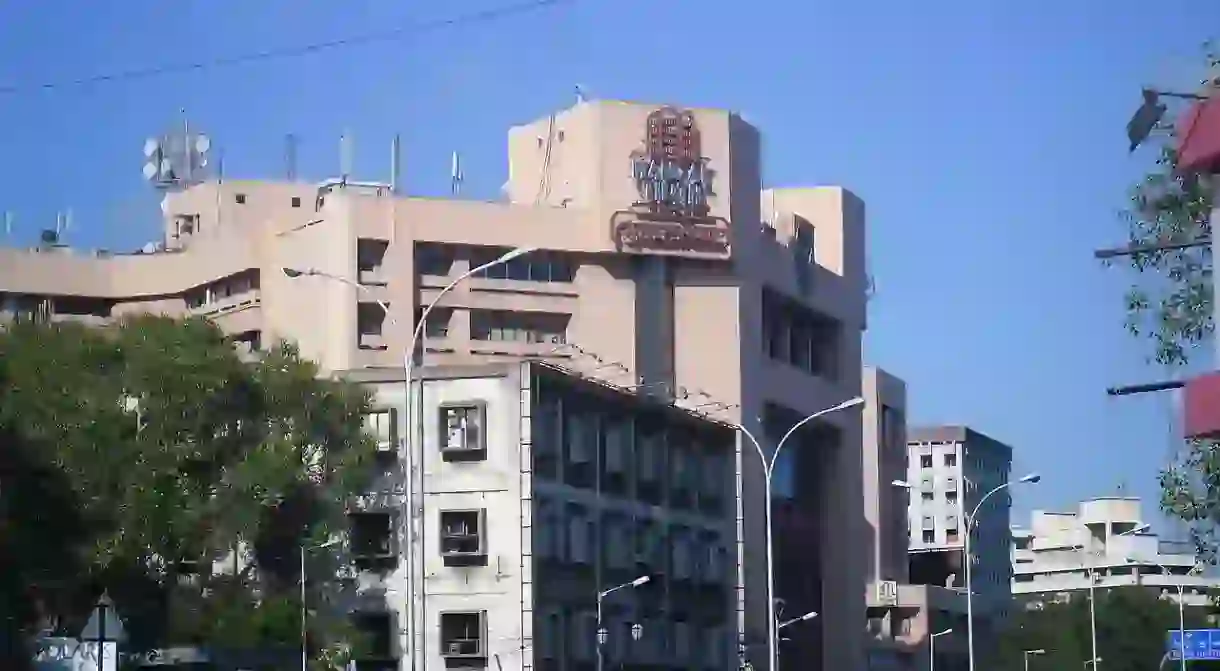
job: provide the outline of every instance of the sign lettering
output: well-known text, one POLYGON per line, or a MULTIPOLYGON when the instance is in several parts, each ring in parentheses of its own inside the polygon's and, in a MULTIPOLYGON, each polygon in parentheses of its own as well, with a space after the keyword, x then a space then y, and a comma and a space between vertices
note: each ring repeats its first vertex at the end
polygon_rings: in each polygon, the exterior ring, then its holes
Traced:
POLYGON ((646 125, 644 146, 630 155, 630 172, 638 198, 629 209, 616 213, 611 221, 611 233, 619 252, 724 259, 730 256, 730 239, 727 220, 710 215, 709 196, 714 195, 708 161, 701 153, 700 134, 692 113, 663 108, 649 115, 646 125))

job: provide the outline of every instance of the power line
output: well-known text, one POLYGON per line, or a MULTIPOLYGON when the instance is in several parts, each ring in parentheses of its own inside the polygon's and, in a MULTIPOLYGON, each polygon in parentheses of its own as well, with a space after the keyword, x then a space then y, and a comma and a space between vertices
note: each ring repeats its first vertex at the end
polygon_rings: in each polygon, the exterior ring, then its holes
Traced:
POLYGON ((254 62, 305 55, 334 49, 367 45, 372 43, 398 40, 409 35, 420 34, 452 27, 489 22, 568 3, 574 0, 531 0, 438 20, 401 26, 391 29, 327 41, 268 50, 195 62, 149 67, 30 85, 16 85, 0 86, 0 95, 52 90, 149 78, 158 76, 240 65, 254 62))

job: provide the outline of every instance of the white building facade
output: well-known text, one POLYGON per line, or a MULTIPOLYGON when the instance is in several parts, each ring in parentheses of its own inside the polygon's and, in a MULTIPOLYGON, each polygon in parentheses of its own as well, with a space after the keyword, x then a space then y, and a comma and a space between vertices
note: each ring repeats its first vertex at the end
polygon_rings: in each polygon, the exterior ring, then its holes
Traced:
POLYGON ((1220 580, 1211 575, 1198 575, 1195 556, 1188 544, 1163 542, 1156 533, 1145 530, 1140 499, 1126 497, 1105 497, 1082 501, 1075 512, 1033 511, 1029 527, 1013 527, 1012 534, 1012 594, 1029 605, 1067 600, 1088 590, 1091 572, 1096 588, 1107 588, 1141 585, 1158 590, 1164 598, 1177 600, 1180 594, 1191 607, 1209 605, 1209 593, 1220 587, 1220 580))
POLYGON ((569 671, 595 669, 599 642, 607 669, 679 668, 706 671, 737 669, 741 663, 742 581, 738 527, 740 478, 735 430, 651 397, 590 381, 544 363, 525 363, 429 368, 415 384, 413 424, 423 437, 422 531, 409 551, 402 526, 403 470, 394 455, 403 444, 404 386, 401 369, 362 369, 345 375, 373 389, 375 411, 369 422, 387 451, 380 483, 353 515, 349 550, 357 562, 359 591, 354 618, 372 640, 385 643, 358 667, 376 670, 406 668, 405 651, 415 650, 418 669, 525 669, 569 671), (644 576, 650 579, 643 585, 618 590, 604 598, 601 638, 597 626, 597 594, 644 576), (409 556, 416 562, 416 610, 406 612, 409 556))

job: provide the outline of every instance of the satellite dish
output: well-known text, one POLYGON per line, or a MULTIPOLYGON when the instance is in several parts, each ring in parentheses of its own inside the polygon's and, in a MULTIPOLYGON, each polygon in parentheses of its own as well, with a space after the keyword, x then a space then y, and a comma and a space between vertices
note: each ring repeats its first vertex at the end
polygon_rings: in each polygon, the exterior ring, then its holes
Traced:
POLYGON ((168 197, 163 197, 160 203, 160 209, 163 214, 167 214, 169 210, 169 204, 168 197))
POLYGON ((208 152, 211 147, 210 139, 205 135, 200 135, 196 138, 195 145, 196 152, 202 154, 208 152))
POLYGON ((154 138, 150 138, 145 141, 143 150, 145 158, 152 158, 160 148, 160 144, 158 140, 154 138))
POLYGON ((151 180, 155 178, 157 174, 158 170, 155 164, 150 162, 145 164, 142 171, 144 176, 146 180, 151 180))

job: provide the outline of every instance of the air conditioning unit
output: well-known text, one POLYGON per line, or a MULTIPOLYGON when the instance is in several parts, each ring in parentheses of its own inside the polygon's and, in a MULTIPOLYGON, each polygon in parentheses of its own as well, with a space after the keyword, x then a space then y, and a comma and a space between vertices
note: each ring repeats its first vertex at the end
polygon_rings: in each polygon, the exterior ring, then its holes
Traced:
POLYGON ((894 581, 883 580, 876 583, 876 598, 879 604, 885 606, 895 606, 898 602, 898 583, 894 581))

